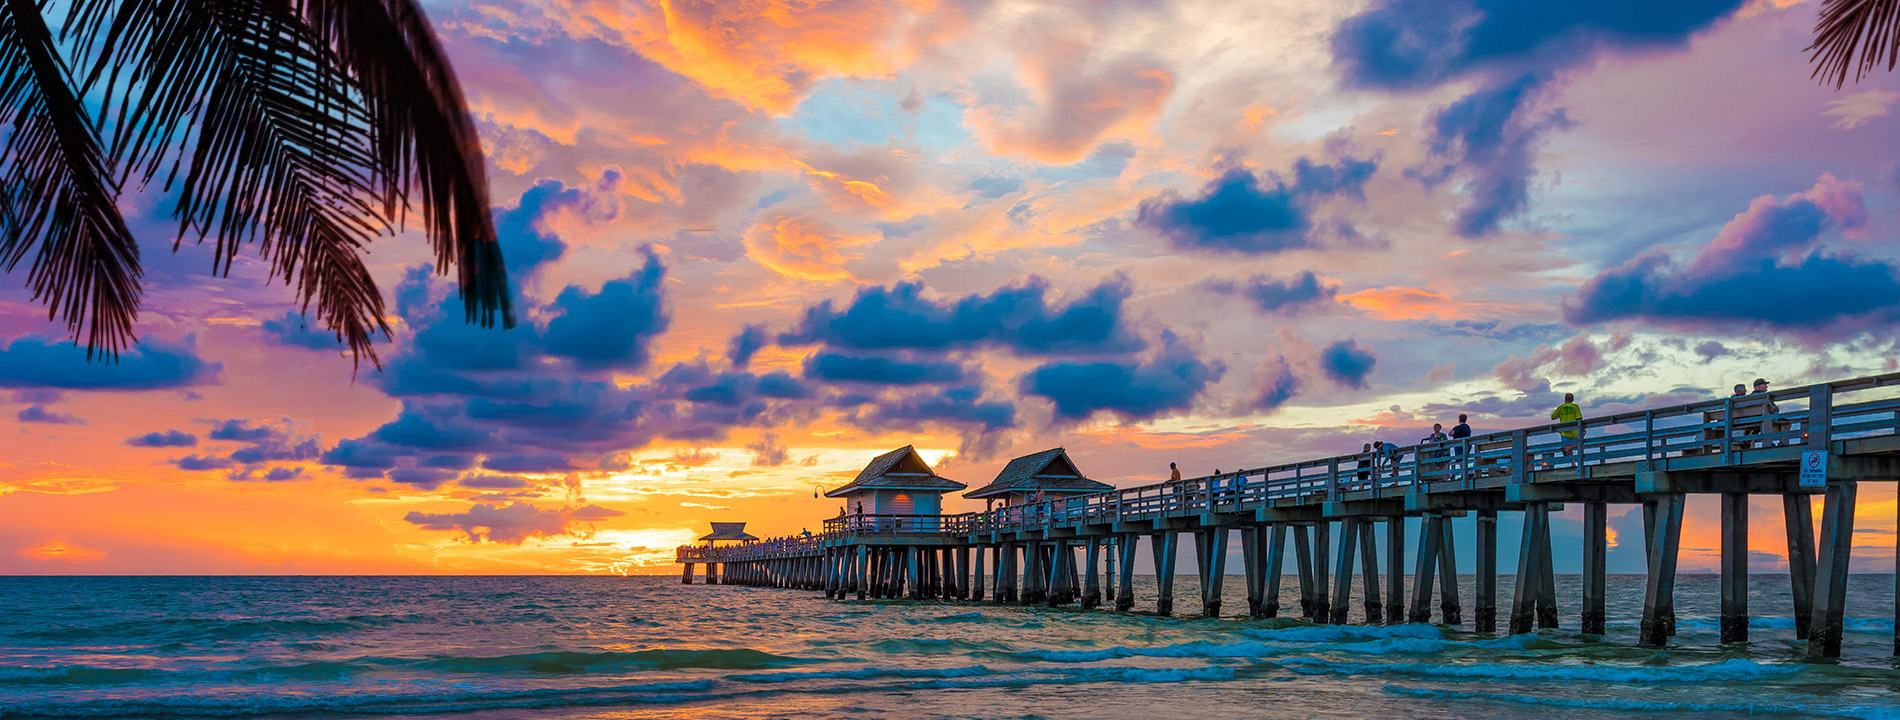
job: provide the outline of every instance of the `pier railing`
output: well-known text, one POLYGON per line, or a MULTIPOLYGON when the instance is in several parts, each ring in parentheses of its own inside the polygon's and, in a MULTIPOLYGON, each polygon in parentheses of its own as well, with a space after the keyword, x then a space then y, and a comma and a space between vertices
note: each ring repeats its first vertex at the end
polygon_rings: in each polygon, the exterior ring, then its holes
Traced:
MULTIPOLYGON (((1490 433, 1454 441, 1415 443, 1384 454, 1363 452, 1004 507, 984 512, 946 515, 849 515, 826 521, 823 535, 765 541, 790 543, 771 550, 757 543, 705 552, 727 557, 760 557, 760 552, 816 551, 826 539, 875 536, 963 535, 1241 511, 1251 509, 1312 504, 1340 498, 1373 499, 1419 493, 1487 489, 1537 481, 1545 473, 1561 473, 1565 479, 1586 480, 1612 466, 1626 477, 1631 463, 1640 471, 1700 469, 1797 460, 1802 449, 1825 449, 1828 442, 1900 434, 1900 373, 1889 374, 1490 433)), ((682 547, 681 562, 691 560, 682 547)))

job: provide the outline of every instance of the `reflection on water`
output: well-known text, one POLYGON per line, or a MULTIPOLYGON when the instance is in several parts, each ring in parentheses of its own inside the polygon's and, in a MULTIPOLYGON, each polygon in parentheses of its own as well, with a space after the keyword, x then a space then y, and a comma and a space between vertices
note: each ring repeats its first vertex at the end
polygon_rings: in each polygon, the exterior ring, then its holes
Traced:
MULTIPOLYGON (((450 716, 459 718, 776 717, 1396 717, 1503 718, 1558 711, 1571 718, 1694 713, 1701 718, 1779 716, 1900 717, 1900 673, 1892 662, 1892 575, 1853 575, 1845 662, 1806 664, 1787 617, 1756 617, 1746 646, 1716 647, 1717 578, 1689 575, 1678 580, 1678 645, 1662 651, 1632 647, 1642 591, 1640 575, 1610 579, 1610 635, 1600 641, 1564 631, 1497 637, 1434 626, 1316 626, 1288 620, 1169 618, 1108 612, 948 603, 829 603, 817 592, 681 584, 674 578, 0 578, 0 717, 450 716)), ((1763 615, 1787 612, 1786 576, 1752 577, 1750 606, 1763 615)), ((1575 625, 1578 577, 1557 578, 1563 621, 1575 625)), ((1224 588, 1229 608, 1244 608, 1242 579, 1231 576, 1224 588)), ((1177 580, 1177 606, 1199 595, 1193 577, 1177 580)), ((1138 607, 1152 607, 1153 578, 1137 578, 1138 607)), ((1297 608, 1297 583, 1287 578, 1281 606, 1297 608)), ((1503 577, 1498 595, 1508 605, 1510 577, 1503 577)), ((1470 617, 1470 577, 1461 592, 1470 617)))

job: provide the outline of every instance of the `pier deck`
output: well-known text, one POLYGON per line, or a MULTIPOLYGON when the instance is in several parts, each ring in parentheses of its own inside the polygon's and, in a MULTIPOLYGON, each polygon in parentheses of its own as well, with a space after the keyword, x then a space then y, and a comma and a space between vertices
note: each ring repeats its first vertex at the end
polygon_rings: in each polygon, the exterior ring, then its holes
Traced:
POLYGON ((721 548, 681 547, 676 555, 691 583, 694 564, 705 565, 707 581, 750 584, 822 590, 830 597, 984 600, 986 579, 996 602, 1097 605, 1105 598, 1125 612, 1134 606, 1129 569, 1145 536, 1158 568, 1157 613, 1173 612, 1174 562, 1180 533, 1193 537, 1205 615, 1221 612, 1220 582, 1233 529, 1240 531, 1250 617, 1275 617, 1287 537, 1291 533, 1302 599, 1300 617, 1317 622, 1346 622, 1357 563, 1368 622, 1429 621, 1435 579, 1442 622, 1461 624, 1451 516, 1477 515, 1474 630, 1496 632, 1497 512, 1524 513, 1515 588, 1507 613, 1510 633, 1557 626, 1549 512, 1571 502, 1584 504, 1584 571, 1580 630, 1603 633, 1605 520, 1607 504, 1642 504, 1649 574, 1639 641, 1662 646, 1674 632, 1673 586, 1686 495, 1720 494, 1722 501, 1722 642, 1746 641, 1747 495, 1780 495, 1786 517, 1795 630, 1815 658, 1839 657, 1857 485, 1900 479, 1900 372, 1759 394, 1632 412, 1402 448, 1397 463, 1359 453, 1095 493, 977 513, 934 515, 857 514, 826 520, 824 533, 721 548), (1403 598, 1405 522, 1419 516, 1411 598, 1403 598), (1376 521, 1388 524, 1385 568, 1378 562, 1373 531, 1376 521), (1820 532, 1815 536, 1808 496, 1825 495, 1820 532))

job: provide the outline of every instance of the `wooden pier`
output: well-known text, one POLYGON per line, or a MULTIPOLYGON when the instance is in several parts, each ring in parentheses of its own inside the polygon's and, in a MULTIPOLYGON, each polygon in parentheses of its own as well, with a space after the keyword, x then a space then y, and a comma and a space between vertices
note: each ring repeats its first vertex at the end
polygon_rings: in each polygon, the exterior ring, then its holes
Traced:
MULTIPOLYGON (((1810 658, 1840 657, 1856 492, 1860 483, 1900 480, 1900 373, 1896 373, 1470 437, 1460 441, 1404 447, 1397 463, 1354 454, 1121 489, 1044 497, 979 513, 931 514, 856 512, 826 521, 824 533, 723 547, 683 546, 676 555, 691 583, 695 563, 726 583, 824 591, 830 599, 900 598, 1054 605, 1111 603, 1119 612, 1134 610, 1131 569, 1145 537, 1157 569, 1156 613, 1172 614, 1178 538, 1192 536, 1205 616, 1222 614, 1221 583, 1230 542, 1240 541, 1249 617, 1276 617, 1287 538, 1290 534, 1300 593, 1299 617, 1314 622, 1347 623, 1357 568, 1365 618, 1370 623, 1430 622, 1435 589, 1441 623, 1463 624, 1452 517, 1476 515, 1473 629, 1497 631, 1497 517, 1500 512, 1523 513, 1515 587, 1505 618, 1511 634, 1558 626, 1550 513, 1569 503, 1583 504, 1583 578, 1578 629, 1589 635, 1604 632, 1607 505, 1642 505, 1648 573, 1638 641, 1661 646, 1675 633, 1674 588, 1684 508, 1691 493, 1721 496, 1721 642, 1748 641, 1747 550, 1748 495, 1783 497, 1796 637, 1807 639, 1810 658), (1420 518, 1409 599, 1405 598, 1404 555, 1406 517, 1420 518), (1373 527, 1387 527, 1383 588, 1373 527), (1812 525, 1811 495, 1825 496, 1818 538, 1812 525)), ((850 486, 882 487, 874 469, 912 466, 886 475, 941 481, 905 448, 881 456, 850 486)))

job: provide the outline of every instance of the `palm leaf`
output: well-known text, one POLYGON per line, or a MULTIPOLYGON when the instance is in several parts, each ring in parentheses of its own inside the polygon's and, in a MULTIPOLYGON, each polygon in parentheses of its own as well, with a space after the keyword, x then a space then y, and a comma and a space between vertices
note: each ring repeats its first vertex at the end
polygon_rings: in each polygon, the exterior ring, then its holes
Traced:
POLYGON ((176 195, 180 237, 216 238, 215 272, 227 273, 240 246, 255 243, 275 276, 295 285, 305 305, 362 358, 375 362, 373 333, 389 334, 381 298, 360 257, 365 244, 397 225, 417 201, 441 269, 456 266, 469 321, 513 326, 505 273, 489 212, 484 161, 458 85, 421 11, 405 0, 71 0, 64 36, 89 68, 82 88, 98 100, 110 131, 110 155, 141 185, 161 180, 176 195))
POLYGON ((7 185, 0 195, 0 262, 9 272, 37 246, 27 277, 35 300, 47 305, 49 319, 62 318, 75 339, 84 334, 90 359, 96 350, 110 357, 135 338, 132 326, 139 306, 141 270, 136 243, 115 203, 119 189, 112 166, 102 149, 96 125, 73 89, 72 77, 38 6, 31 0, 5 0, 0 15, 0 119, 10 132, 0 150, 0 177, 7 185))
POLYGON ((1884 54, 1888 72, 1900 64, 1900 0, 1824 0, 1814 31, 1814 40, 1807 50, 1815 66, 1811 76, 1825 83, 1831 80, 1838 89, 1844 86, 1851 68, 1856 82, 1877 68, 1884 54))
POLYGON ((409 191, 420 195, 425 222, 435 243, 438 268, 456 267, 467 319, 490 327, 498 317, 505 328, 514 324, 501 254, 493 227, 480 142, 456 77, 422 10, 412 0, 301 0, 302 11, 313 31, 333 48, 358 82, 372 117, 378 164, 385 174, 387 208, 393 215, 399 202, 406 204, 409 191))
POLYGON ((138 0, 120 5, 103 32, 81 35, 80 45, 113 63, 113 72, 92 74, 105 96, 119 99, 114 151, 147 182, 167 168, 166 189, 176 189, 180 236, 216 237, 215 271, 226 274, 242 245, 256 242, 273 275, 298 287, 307 312, 314 301, 319 318, 353 349, 355 358, 374 361, 373 332, 389 333, 381 298, 360 259, 361 248, 387 230, 385 219, 371 203, 377 193, 377 171, 368 115, 336 57, 281 0, 138 0), (189 151, 179 142, 189 137, 189 151))

